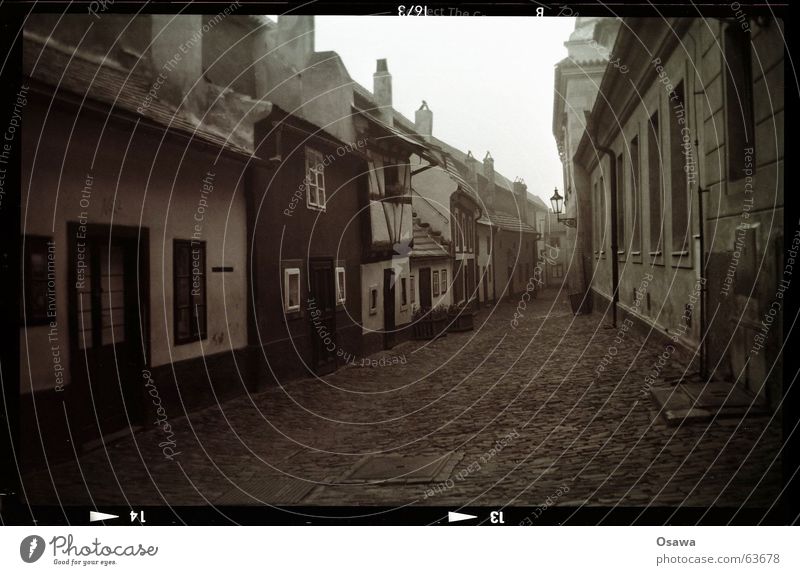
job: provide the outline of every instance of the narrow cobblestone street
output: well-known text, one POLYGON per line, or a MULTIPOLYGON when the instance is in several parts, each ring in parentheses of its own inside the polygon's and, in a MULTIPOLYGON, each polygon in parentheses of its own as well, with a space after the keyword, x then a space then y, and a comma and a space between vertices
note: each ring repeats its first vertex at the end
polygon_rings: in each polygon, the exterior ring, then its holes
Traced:
MULTIPOLYGON (((667 426, 654 410, 644 380, 663 349, 629 332, 600 377, 595 373, 618 332, 603 326, 602 313, 573 317, 564 298, 551 289, 529 304, 515 328, 510 324, 517 301, 479 312, 475 331, 453 334, 434 342, 406 342, 383 354, 387 366, 349 366, 322 380, 308 378, 171 420, 178 455, 170 462, 158 446, 163 434, 154 427, 81 456, 79 464, 60 464, 23 478, 28 500, 38 504, 209 505, 224 496, 225 503, 260 504, 245 492, 254 481, 285 477, 310 483, 302 505, 538 505, 549 498, 556 505, 642 506, 647 505, 764 505, 773 502, 780 490, 779 417, 764 416, 667 426), (368 454, 449 456, 452 467, 446 480, 434 483, 395 481, 351 484, 341 481, 368 454)), ((682 375, 686 363, 675 355, 661 373, 662 379, 682 375)), ((180 411, 180 406, 167 406, 169 415, 180 411)))

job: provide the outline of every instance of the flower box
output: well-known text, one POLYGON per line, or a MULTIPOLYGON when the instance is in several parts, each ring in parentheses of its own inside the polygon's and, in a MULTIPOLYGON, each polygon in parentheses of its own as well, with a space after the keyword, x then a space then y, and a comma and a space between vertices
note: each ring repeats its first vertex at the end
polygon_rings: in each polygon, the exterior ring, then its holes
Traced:
POLYGON ((474 319, 475 313, 470 307, 452 306, 448 311, 448 331, 453 332, 459 332, 470 331, 474 329, 474 319))
POLYGON ((412 320, 413 330, 413 336, 415 340, 433 340, 447 335, 448 316, 445 310, 435 309, 421 309, 416 311, 412 320))

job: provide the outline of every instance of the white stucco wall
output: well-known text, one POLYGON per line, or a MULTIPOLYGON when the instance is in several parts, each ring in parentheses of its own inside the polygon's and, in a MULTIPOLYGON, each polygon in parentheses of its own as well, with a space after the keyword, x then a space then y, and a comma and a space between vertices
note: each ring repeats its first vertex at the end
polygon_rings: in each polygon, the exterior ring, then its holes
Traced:
MULTIPOLYGON (((64 385, 69 383, 69 324, 68 317, 69 273, 67 224, 78 221, 84 211, 88 224, 111 224, 147 228, 149 236, 150 367, 246 346, 246 235, 245 202, 241 189, 234 190, 243 164, 222 159, 213 168, 214 154, 192 148, 184 156, 185 144, 169 140, 158 149, 159 136, 140 138, 127 149, 131 126, 119 126, 112 120, 106 127, 102 141, 97 141, 101 119, 79 121, 71 134, 73 117, 64 111, 51 110, 45 130, 41 131, 43 108, 32 101, 28 107, 23 135, 22 233, 52 237, 56 243, 56 317, 61 361, 65 368, 64 385), (207 242, 207 340, 174 346, 173 319, 173 239, 192 239, 195 223, 202 225, 200 239, 207 242), (214 187, 202 214, 198 214, 205 171, 214 171, 214 187), (80 204, 87 177, 91 175, 91 193, 88 203, 80 204), (232 273, 211 273, 212 266, 233 266, 232 273), (153 167, 153 153, 160 159, 153 167)), ((56 387, 47 325, 20 330, 21 390, 27 392, 56 387)))

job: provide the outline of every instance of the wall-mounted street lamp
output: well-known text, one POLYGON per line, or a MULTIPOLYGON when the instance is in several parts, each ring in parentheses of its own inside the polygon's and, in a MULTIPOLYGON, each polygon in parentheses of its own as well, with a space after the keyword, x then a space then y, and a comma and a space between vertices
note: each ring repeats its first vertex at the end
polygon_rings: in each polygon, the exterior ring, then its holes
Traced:
POLYGON ((576 228, 577 226, 577 222, 576 218, 561 218, 560 215, 563 209, 563 197, 559 194, 557 186, 554 191, 554 195, 550 199, 553 212, 557 215, 557 221, 566 226, 576 228))

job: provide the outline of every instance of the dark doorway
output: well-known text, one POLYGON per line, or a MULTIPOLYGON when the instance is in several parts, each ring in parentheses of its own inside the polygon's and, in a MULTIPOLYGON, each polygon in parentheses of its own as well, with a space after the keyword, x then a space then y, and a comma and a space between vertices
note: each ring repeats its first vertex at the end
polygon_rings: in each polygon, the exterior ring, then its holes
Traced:
POLYGON ((81 414, 79 429, 81 441, 91 441, 142 422, 143 371, 149 351, 146 337, 149 305, 148 286, 148 247, 147 230, 117 226, 111 227, 103 225, 81 227, 73 223, 67 227, 71 246, 69 300, 72 394, 81 414))
POLYGON ((384 314, 384 349, 391 349, 395 344, 395 270, 390 268, 384 270, 383 304, 384 314))
POLYGON ((336 317, 336 301, 334 267, 332 259, 311 259, 310 264, 310 287, 309 299, 317 310, 310 314, 313 363, 314 372, 318 375, 322 375, 333 372, 337 368, 336 317))
POLYGON ((427 309, 432 306, 431 285, 431 270, 428 266, 427 268, 420 268, 419 273, 419 278, 420 306, 427 309))

